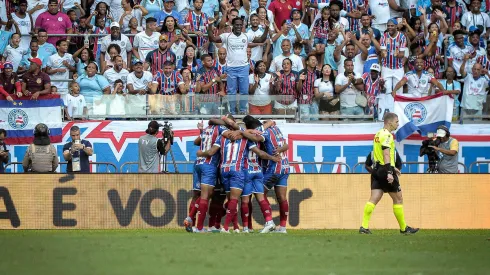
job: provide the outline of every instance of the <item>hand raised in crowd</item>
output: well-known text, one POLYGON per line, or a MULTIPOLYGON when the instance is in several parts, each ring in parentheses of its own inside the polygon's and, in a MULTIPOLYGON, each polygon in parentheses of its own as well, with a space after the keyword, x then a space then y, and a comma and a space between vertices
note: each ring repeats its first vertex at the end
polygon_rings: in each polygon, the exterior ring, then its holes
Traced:
POLYGON ((39 92, 34 92, 36 93, 32 94, 31 99, 32 100, 37 100, 40 94, 39 92))
POLYGON ((256 74, 254 74, 254 81, 257 85, 258 84, 260 80, 258 75, 256 74))
POLYGON ((469 60, 470 58, 470 54, 465 54, 463 58, 465 60, 469 60))
POLYGON ((19 98, 21 98, 23 96, 22 92, 16 92, 16 96, 19 98))
POLYGON ((213 17, 209 17, 208 20, 208 25, 210 25, 214 23, 215 22, 215 18, 213 17))
POLYGON ((197 127, 200 131, 203 131, 204 127, 204 123, 202 119, 201 122, 198 122, 197 127))
POLYGON ((300 80, 304 81, 306 78, 306 76, 303 72, 299 77, 300 80))
POLYGON ((141 9, 141 6, 139 5, 134 5, 133 9, 141 9))
POLYGON ((12 102, 14 101, 12 97, 10 96, 8 96, 6 97, 7 101, 12 102))
POLYGON ((97 11, 93 11, 92 14, 92 15, 97 16, 98 14, 98 12, 97 11))
POLYGON ((424 15, 426 14, 426 9, 424 7, 420 6, 418 7, 418 11, 424 15))

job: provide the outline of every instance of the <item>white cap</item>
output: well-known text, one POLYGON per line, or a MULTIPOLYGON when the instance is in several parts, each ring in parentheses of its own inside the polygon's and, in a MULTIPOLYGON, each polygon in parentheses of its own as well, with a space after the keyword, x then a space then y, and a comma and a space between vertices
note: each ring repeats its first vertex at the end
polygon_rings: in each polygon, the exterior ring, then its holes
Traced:
POLYGON ((436 136, 437 137, 441 137, 441 138, 446 136, 447 133, 446 132, 444 129, 437 129, 436 136))
POLYGON ((375 63, 373 63, 370 68, 370 70, 374 70, 378 72, 379 72, 381 71, 380 66, 379 64, 375 63))
POLYGON ((111 28, 115 27, 120 28, 120 26, 118 22, 113 22, 110 24, 110 28, 111 28))

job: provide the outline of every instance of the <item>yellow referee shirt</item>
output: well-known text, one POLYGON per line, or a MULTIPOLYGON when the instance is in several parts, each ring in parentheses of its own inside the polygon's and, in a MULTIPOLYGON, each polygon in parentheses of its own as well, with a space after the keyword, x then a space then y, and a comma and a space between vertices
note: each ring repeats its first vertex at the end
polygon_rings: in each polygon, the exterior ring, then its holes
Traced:
POLYGON ((383 128, 377 132, 374 138, 373 147, 374 159, 375 163, 378 162, 382 165, 384 165, 385 164, 383 154, 383 148, 389 148, 390 150, 390 165, 395 168, 395 145, 394 141, 393 136, 389 131, 383 128))

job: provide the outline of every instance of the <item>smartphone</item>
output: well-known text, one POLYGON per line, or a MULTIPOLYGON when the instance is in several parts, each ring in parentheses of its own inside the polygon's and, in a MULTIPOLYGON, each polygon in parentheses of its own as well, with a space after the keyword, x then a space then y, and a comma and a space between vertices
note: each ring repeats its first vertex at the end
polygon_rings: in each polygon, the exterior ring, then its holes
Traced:
POLYGON ((89 41, 88 36, 84 41, 84 45, 88 47, 89 45, 89 41))
POLYGON ((181 30, 179 29, 176 30, 176 35, 181 35, 181 30))
POLYGON ((288 19, 287 18, 286 23, 289 27, 291 25, 291 21, 292 20, 288 19))
POLYGON ((400 24, 402 23, 402 18, 397 18, 397 23, 400 24))

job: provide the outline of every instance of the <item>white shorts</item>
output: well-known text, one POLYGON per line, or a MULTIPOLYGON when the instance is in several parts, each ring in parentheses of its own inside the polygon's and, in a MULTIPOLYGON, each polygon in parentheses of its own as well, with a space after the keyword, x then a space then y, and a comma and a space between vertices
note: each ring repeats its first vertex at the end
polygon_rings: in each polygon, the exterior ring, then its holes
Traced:
POLYGON ((296 99, 292 104, 286 105, 284 105, 280 103, 277 101, 274 102, 274 108, 277 109, 296 109, 298 107, 296 99))

